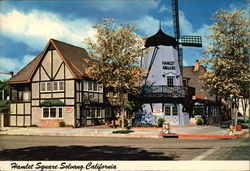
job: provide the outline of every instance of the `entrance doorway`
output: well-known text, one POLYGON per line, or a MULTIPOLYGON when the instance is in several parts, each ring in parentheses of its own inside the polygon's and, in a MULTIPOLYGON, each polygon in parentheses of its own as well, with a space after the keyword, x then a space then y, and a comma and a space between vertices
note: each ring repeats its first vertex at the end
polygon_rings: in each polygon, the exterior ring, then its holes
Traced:
POLYGON ((165 108, 165 117, 166 121, 170 123, 170 125, 179 125, 178 109, 177 105, 171 104, 166 104, 164 108, 165 108))

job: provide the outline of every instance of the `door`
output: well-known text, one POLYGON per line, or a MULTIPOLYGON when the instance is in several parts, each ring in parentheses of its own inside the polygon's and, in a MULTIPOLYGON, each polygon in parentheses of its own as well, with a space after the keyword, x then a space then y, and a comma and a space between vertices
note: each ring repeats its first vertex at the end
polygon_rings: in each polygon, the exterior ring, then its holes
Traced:
POLYGON ((179 125, 178 109, 177 105, 166 105, 165 108, 165 117, 166 121, 170 123, 170 125, 179 125))
POLYGON ((4 116, 4 127, 9 127, 10 119, 10 115, 7 113, 5 113, 4 116))

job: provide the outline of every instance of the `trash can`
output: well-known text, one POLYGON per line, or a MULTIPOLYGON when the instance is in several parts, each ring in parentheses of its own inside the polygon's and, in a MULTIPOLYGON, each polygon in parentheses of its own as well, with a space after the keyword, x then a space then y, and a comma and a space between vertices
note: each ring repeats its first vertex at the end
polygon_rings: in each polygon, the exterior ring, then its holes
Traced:
POLYGON ((242 129, 242 125, 237 125, 236 127, 236 131, 241 131, 242 129))

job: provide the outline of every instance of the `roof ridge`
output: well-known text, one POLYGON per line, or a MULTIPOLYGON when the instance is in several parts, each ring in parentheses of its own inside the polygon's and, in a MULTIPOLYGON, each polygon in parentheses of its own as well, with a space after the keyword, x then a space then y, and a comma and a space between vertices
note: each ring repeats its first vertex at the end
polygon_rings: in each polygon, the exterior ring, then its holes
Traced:
POLYGON ((71 46, 78 48, 84 49, 85 50, 84 48, 79 46, 73 45, 69 43, 58 40, 51 38, 50 40, 54 41, 65 44, 71 46))

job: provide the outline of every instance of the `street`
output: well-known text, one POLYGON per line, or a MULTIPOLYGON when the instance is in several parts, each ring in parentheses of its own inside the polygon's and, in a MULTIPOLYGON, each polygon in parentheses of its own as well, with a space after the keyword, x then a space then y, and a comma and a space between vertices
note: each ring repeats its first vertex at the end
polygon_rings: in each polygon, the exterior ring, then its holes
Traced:
POLYGON ((0 160, 250 160, 249 138, 231 139, 173 139, 137 138, 85 137, 65 137, 43 136, 0 136, 0 160))

